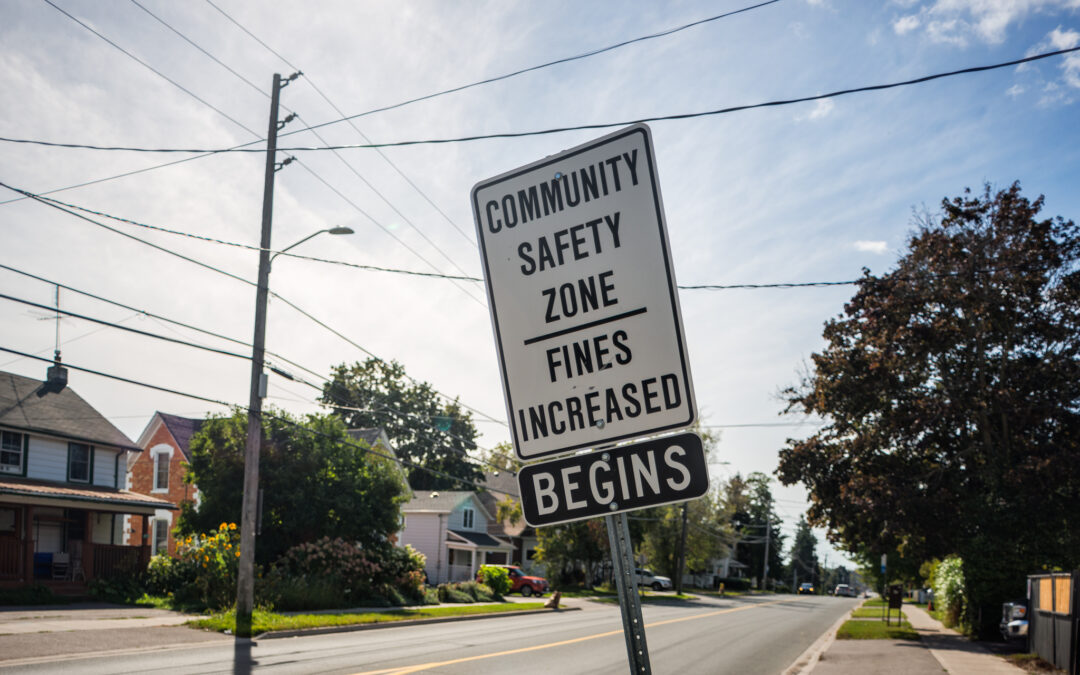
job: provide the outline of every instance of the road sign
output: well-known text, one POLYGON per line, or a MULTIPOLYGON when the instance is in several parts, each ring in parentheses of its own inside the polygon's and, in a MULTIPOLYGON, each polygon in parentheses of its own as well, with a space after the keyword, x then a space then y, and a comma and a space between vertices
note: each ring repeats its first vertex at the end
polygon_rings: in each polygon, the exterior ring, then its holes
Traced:
POLYGON ((695 433, 685 433, 602 450, 526 465, 517 474, 524 518, 529 525, 536 527, 613 514, 696 498, 706 494, 709 486, 707 467, 701 439, 695 433))
POLYGON ((691 426, 697 415, 650 132, 646 125, 636 125, 476 184, 471 195, 512 435, 518 457, 527 460, 691 426))

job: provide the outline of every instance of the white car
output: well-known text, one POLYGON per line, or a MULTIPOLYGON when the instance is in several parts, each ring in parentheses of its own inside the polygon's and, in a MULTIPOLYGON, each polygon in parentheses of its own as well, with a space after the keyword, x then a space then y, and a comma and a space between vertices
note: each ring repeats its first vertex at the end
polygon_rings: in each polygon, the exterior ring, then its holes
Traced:
POLYGON ((670 590, 674 587, 670 578, 653 574, 649 569, 636 568, 635 573, 638 586, 647 586, 657 591, 662 590, 670 590))

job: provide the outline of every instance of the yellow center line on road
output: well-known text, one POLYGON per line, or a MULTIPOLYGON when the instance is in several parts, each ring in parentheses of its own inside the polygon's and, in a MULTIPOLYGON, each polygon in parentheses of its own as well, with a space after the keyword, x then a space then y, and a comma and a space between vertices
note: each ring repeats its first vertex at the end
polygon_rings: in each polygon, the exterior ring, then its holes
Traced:
MULTIPOLYGON (((432 662, 410 666, 398 667, 356 673, 353 675, 406 675, 440 667, 551 648, 622 634, 624 630, 620 629, 561 641, 491 653, 437 662, 432 662)), ((774 600, 766 602, 659 621, 645 624, 646 628, 712 617, 719 615, 754 609, 788 601, 786 600, 774 600)))

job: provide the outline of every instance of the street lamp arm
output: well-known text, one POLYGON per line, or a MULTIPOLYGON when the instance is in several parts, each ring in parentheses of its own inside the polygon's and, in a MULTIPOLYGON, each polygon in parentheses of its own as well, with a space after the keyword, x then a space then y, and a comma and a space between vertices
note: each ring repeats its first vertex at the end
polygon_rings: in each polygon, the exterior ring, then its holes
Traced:
POLYGON ((270 263, 279 255, 309 240, 322 233, 341 234, 353 234, 353 229, 346 227, 336 227, 332 228, 325 228, 317 231, 272 254, 270 258, 270 263))

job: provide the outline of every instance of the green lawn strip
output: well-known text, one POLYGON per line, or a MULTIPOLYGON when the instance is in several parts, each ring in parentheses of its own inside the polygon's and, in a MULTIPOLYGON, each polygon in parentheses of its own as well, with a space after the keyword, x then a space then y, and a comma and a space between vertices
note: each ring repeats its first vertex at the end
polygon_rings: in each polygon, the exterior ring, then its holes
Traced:
POLYGON ((880 598, 870 598, 865 601, 862 606, 865 607, 878 607, 887 606, 887 600, 880 598))
POLYGON ((603 588, 597 588, 587 589, 576 588, 567 590, 559 590, 562 598, 586 598, 609 597, 613 597, 617 595, 616 591, 603 588))
MULTIPOLYGON (((898 610, 886 610, 881 607, 866 607, 865 606, 853 610, 851 616, 854 618, 883 618, 888 611, 894 617, 898 615, 898 610)), ((901 618, 904 616, 900 613, 901 618)))
POLYGON ((880 621, 849 620, 842 624, 837 633, 837 639, 892 639, 919 640, 919 635, 906 620, 897 625, 894 621, 891 625, 880 621))
MULTIPOLYGON (((410 620, 501 613, 542 609, 544 602, 506 603, 474 605, 428 607, 415 609, 400 609, 366 613, 312 614, 284 615, 257 610, 253 613, 252 628, 254 634, 283 630, 295 630, 326 627, 381 623, 410 620)), ((235 611, 231 610, 226 613, 187 622, 188 626, 221 632, 235 631, 235 611)))

